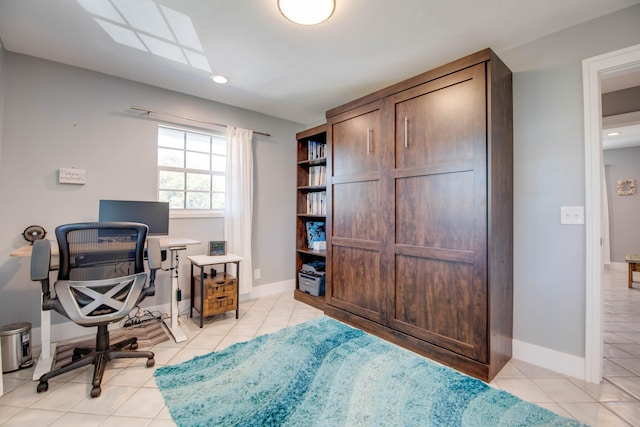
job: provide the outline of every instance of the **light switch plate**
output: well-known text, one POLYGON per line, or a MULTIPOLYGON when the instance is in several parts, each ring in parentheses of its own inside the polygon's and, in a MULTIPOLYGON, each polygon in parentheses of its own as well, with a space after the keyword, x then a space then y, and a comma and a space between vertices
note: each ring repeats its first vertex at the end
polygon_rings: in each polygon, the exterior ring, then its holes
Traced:
POLYGON ((585 219, 584 214, 584 206, 561 206, 561 224, 570 225, 577 225, 584 224, 585 219))

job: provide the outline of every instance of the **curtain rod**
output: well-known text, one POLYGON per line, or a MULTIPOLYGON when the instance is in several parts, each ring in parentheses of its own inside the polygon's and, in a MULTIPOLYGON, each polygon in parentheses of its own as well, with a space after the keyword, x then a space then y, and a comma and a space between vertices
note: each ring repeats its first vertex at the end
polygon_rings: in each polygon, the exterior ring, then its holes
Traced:
MULTIPOLYGON (((217 126, 221 126, 226 127, 226 125, 224 124, 215 123, 201 120, 183 116, 177 115, 170 113, 154 110, 138 106, 131 105, 130 108, 132 110, 141 111, 147 113, 147 115, 154 114, 162 115, 192 121, 212 125, 217 126)), ((256 131, 252 131, 254 133, 268 137, 272 134, 256 131)))

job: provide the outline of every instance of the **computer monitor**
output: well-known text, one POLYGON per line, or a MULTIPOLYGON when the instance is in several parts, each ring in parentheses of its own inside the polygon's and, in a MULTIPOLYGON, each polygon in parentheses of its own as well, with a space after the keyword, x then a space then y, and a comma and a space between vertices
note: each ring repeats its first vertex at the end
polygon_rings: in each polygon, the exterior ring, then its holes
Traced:
POLYGON ((169 202, 145 201, 115 200, 100 200, 99 209, 99 221, 133 222, 144 223, 149 227, 148 236, 167 236, 169 233, 169 202))

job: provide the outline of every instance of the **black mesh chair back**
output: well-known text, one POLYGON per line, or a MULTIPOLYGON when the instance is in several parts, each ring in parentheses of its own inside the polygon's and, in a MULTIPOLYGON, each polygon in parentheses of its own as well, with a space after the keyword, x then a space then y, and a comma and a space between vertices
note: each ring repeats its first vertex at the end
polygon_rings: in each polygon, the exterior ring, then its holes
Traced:
POLYGON ((58 274, 58 280, 97 280, 120 276, 125 276, 144 272, 143 258, 144 254, 144 246, 148 229, 146 225, 137 223, 98 222, 94 223, 69 224, 58 227, 56 232, 60 253, 60 264, 58 274))

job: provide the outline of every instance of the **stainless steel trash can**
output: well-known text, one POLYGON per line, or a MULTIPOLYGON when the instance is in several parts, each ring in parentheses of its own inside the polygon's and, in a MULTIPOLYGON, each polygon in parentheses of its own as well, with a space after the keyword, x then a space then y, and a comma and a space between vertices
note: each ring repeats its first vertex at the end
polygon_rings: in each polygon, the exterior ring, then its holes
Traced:
POLYGON ((27 322, 21 322, 0 326, 0 346, 2 350, 2 372, 5 373, 14 371, 31 366, 33 363, 31 352, 30 338, 31 332, 31 324, 27 322))

